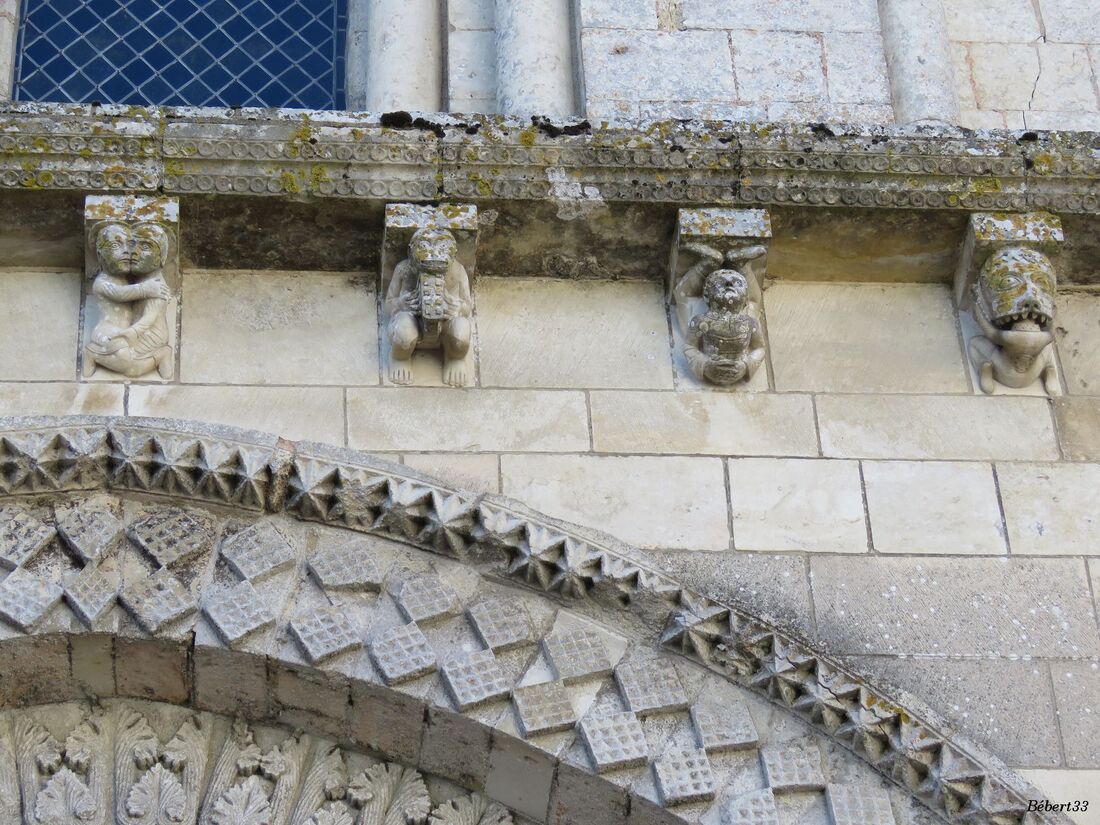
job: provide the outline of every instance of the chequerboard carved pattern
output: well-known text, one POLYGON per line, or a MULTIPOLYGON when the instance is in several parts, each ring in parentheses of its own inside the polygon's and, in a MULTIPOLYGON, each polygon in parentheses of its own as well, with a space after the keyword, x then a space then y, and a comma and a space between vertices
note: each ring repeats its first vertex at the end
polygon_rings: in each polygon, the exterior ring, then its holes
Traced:
MULTIPOLYGON (((133 529, 181 512, 211 531, 204 548, 233 534, 202 508, 212 502, 254 520, 242 530, 276 531, 298 547, 278 518, 298 520, 304 529, 347 530, 392 539, 438 555, 439 564, 468 565, 535 594, 552 593, 559 602, 634 612, 634 623, 658 628, 647 657, 679 655, 721 682, 729 682, 789 711, 806 725, 813 750, 832 740, 943 818, 964 811, 970 821, 995 825, 1024 822, 1027 788, 988 758, 936 731, 931 711, 903 708, 841 666, 770 624, 686 589, 670 577, 579 531, 519 509, 502 499, 454 490, 382 461, 230 430, 220 433, 163 428, 156 422, 45 418, 0 429, 0 489, 8 505, 47 491, 71 504, 73 495, 140 493, 145 506, 126 523, 127 539, 106 554, 126 552, 145 559, 148 572, 119 586, 120 617, 129 617, 138 632, 175 634, 205 621, 218 609, 200 593, 214 567, 211 553, 199 552, 163 568, 138 543, 154 534, 133 529), (456 500, 467 522, 440 548, 434 508, 443 503, 453 513, 456 500), (195 456, 250 456, 219 467, 217 484, 195 456), (430 492, 416 497, 416 512, 387 515, 389 506, 407 509, 411 487, 430 492)), ((383 574, 393 558, 380 554, 369 582, 324 587, 325 564, 313 568, 306 557, 271 577, 290 576, 309 583, 331 606, 296 611, 281 603, 270 605, 283 638, 290 636, 299 659, 325 669, 370 659, 384 684, 411 690, 431 679, 451 687, 440 692, 452 711, 467 708, 481 720, 492 708, 527 736, 557 735, 579 744, 590 771, 631 771, 662 779, 655 794, 675 807, 709 795, 705 767, 731 751, 761 749, 761 769, 779 798, 797 787, 820 793, 837 778, 790 762, 790 744, 767 742, 744 720, 727 730, 715 724, 689 691, 685 705, 667 661, 651 672, 637 671, 648 659, 612 654, 608 634, 578 618, 559 628, 523 614, 478 610, 467 589, 445 598, 445 610, 428 609, 425 628, 399 607, 409 576, 383 574), (512 698, 479 659, 451 666, 439 645, 459 629, 503 657, 529 648, 546 673, 511 685, 512 698), (666 748, 649 746, 645 731, 667 714, 679 714, 685 738, 666 748), (584 704, 572 728, 560 698, 571 691, 599 691, 602 702, 584 704), (556 697, 529 693, 530 684, 563 679, 556 697), (388 604, 385 621, 360 625, 359 610, 380 610, 388 604)), ((32 607, 0 618, 19 629, 51 628, 69 608, 60 584, 37 579, 32 607)), ((223 644, 253 643, 272 622, 250 600, 230 608, 215 636, 223 644)), ((266 576, 253 584, 237 570, 233 573, 247 599, 270 584, 266 576)), ((341 812, 321 807, 316 825, 343 821, 341 812)), ((220 806, 244 804, 256 794, 245 788, 220 806)), ((13 594, 36 574, 17 568, 13 594)), ((56 542, 41 553, 68 553, 56 542)), ((1065 822, 1045 814, 1035 822, 1065 822)))

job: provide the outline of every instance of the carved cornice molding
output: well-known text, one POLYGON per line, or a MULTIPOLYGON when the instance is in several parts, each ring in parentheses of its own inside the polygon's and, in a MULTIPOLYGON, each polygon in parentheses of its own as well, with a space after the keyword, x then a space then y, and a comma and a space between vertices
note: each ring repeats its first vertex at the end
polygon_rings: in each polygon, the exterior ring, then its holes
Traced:
POLYGON ((971 131, 938 127, 824 127, 666 121, 630 127, 522 122, 501 117, 391 114, 380 118, 350 113, 10 104, 0 110, 0 188, 25 189, 160 191, 165 194, 225 194, 389 200, 536 201, 557 199, 563 182, 595 187, 604 202, 748 206, 781 205, 1020 211, 1043 209, 1061 213, 1094 213, 1100 210, 1100 137, 1094 133, 971 131))
POLYGON ((242 512, 271 513, 381 536, 471 564, 569 603, 590 602, 628 617, 635 633, 769 699, 858 756, 906 792, 949 820, 1000 825, 1041 822, 1068 823, 1060 814, 1027 814, 1027 799, 1040 796, 993 757, 956 736, 936 714, 912 698, 890 696, 764 618, 691 592, 670 576, 642 562, 639 551, 531 512, 504 497, 464 493, 404 468, 356 452, 225 428, 146 419, 75 418, 0 420, 0 497, 13 498, 93 491, 133 494, 226 507, 242 512))

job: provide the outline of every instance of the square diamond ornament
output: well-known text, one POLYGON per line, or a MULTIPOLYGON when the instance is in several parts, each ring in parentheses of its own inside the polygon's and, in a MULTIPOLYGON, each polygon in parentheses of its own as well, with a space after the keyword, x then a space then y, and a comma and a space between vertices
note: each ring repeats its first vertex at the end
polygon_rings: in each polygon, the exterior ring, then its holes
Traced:
POLYGON ((542 640, 544 650, 558 678, 567 684, 571 684, 590 679, 605 677, 611 674, 613 666, 603 641, 597 633, 584 629, 550 634, 542 640))
POLYGON ((828 784, 826 791, 826 797, 829 809, 834 825, 896 825, 889 795, 883 788, 873 786, 828 784))
POLYGON ((521 603, 499 599, 485 599, 477 602, 468 608, 467 612, 475 630, 484 644, 495 652, 504 652, 534 641, 530 618, 521 603))
POLYGON ((576 716, 567 691, 563 683, 558 681, 514 688, 513 699, 518 714, 522 735, 526 737, 563 731, 571 729, 576 724, 576 716))
POLYGON ((25 632, 30 632, 62 598, 62 589, 58 585, 43 580, 31 573, 20 568, 9 574, 0 585, 0 617, 25 632))
POLYGON ((761 753, 766 781, 775 793, 808 790, 820 790, 825 788, 826 783, 822 768, 821 752, 814 742, 800 742, 792 744, 769 746, 762 749, 761 753))
POLYGON ((493 701, 507 698, 511 688, 491 650, 474 652, 463 659, 453 658, 444 663, 442 670, 443 678, 459 710, 463 712, 493 701))
POLYGON ((127 529, 128 536, 163 568, 188 560, 206 550, 210 536, 205 526, 186 512, 179 510, 168 510, 148 516, 133 523, 127 529))
POLYGON ((615 678, 628 709, 642 717, 653 713, 668 712, 687 709, 688 700, 676 671, 672 665, 662 659, 651 662, 630 662, 622 664, 615 670, 615 678))
POLYGON ((98 561, 124 532, 124 524, 107 509, 101 506, 73 508, 58 519, 58 531, 68 547, 82 560, 87 563, 98 561))
POLYGON ((196 604, 190 593, 175 576, 166 569, 161 569, 154 574, 131 584, 123 589, 120 595, 120 600, 144 629, 151 634, 155 634, 166 625, 181 620, 196 611, 196 604))
POLYGON ((258 593, 250 582, 246 580, 208 599, 204 607, 204 611, 220 636, 227 645, 231 647, 242 642, 251 635, 273 625, 275 621, 275 615, 265 598, 258 593))
POLYGON ((456 615, 458 611, 458 600, 453 590, 434 575, 423 575, 404 581, 396 598, 397 603, 408 620, 424 624, 456 615))
POLYGON ((250 526, 222 541, 221 554, 233 570, 242 578, 255 583, 292 567, 295 562, 295 554, 289 542, 270 522, 261 522, 250 526))
POLYGON ((773 792, 768 788, 743 795, 726 803, 723 812, 722 825, 780 825, 778 814, 773 792))
POLYGON ((581 732, 588 750, 595 764, 597 774, 622 768, 645 765, 649 759, 648 746, 642 727, 634 713, 622 712, 584 719, 581 723, 581 732))
POLYGON ((704 703, 694 706, 690 711, 698 743, 707 753, 712 753, 755 748, 758 743, 758 735, 750 715, 743 702, 738 699, 721 705, 704 703))
POLYGON ((308 562, 309 572, 324 590, 366 592, 380 592, 383 582, 383 575, 375 561, 370 557, 370 544, 361 540, 350 540, 320 548, 308 562))
POLYGON ((376 637, 371 648, 374 659, 387 683, 391 685, 399 684, 433 672, 437 666, 436 654, 415 622, 414 622, 382 632, 376 637))
POLYGON ((317 609, 305 616, 291 621, 290 630, 312 664, 317 664, 362 645, 362 639, 357 628, 344 608, 329 607, 317 609))
POLYGON ((96 568, 86 567, 83 571, 66 576, 63 585, 65 600, 79 617, 90 626, 113 607, 117 599, 119 583, 119 575, 115 572, 106 573, 96 568))
POLYGON ((20 510, 4 507, 0 512, 0 567, 13 570, 29 561, 48 545, 56 534, 55 529, 36 518, 20 510))
POLYGON ((664 755, 654 765, 658 787, 664 804, 668 806, 714 799, 717 793, 717 785, 707 754, 702 749, 692 749, 672 752, 664 755))

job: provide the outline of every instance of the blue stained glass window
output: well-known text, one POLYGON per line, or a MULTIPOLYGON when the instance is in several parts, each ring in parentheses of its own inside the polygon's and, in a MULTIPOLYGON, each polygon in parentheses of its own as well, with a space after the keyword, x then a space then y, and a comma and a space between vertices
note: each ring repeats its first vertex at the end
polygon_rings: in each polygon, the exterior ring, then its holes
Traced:
POLYGON ((15 90, 15 99, 54 102, 278 107, 318 109, 344 109, 344 47, 347 19, 345 0, 38 0, 23 0, 15 90))

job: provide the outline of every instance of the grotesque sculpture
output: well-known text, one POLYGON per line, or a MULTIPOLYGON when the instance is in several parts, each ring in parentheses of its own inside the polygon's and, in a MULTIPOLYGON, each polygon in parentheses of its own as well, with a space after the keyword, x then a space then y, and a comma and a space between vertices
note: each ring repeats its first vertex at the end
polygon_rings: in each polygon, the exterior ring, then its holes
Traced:
POLYGON ((472 304, 468 273, 458 258, 458 246, 454 235, 446 229, 428 226, 416 230, 409 244, 407 257, 394 268, 385 299, 391 354, 390 380, 397 384, 411 384, 413 379, 410 361, 415 350, 443 348, 443 382, 451 386, 464 386, 468 381, 466 356, 471 345, 472 329, 472 304))
POLYGON ((1060 389, 1054 357, 1053 319, 1055 311, 1056 277, 1054 268, 1048 257, 1040 250, 1021 246, 1009 246, 993 252, 982 267, 972 288, 972 315, 983 333, 969 341, 969 354, 978 372, 979 384, 984 393, 993 393, 995 381, 1013 389, 1026 388, 1041 378, 1047 394, 1058 395, 1060 389))
POLYGON ((89 378, 99 365, 129 378, 139 378, 155 370, 164 380, 172 377, 175 366, 166 311, 173 296, 162 271, 169 256, 170 239, 167 231, 157 223, 108 221, 100 224, 93 230, 91 239, 98 263, 98 270, 91 287, 98 302, 100 316, 85 347, 84 375, 89 378))
POLYGON ((764 360, 765 344, 760 324, 753 313, 760 305, 760 288, 751 264, 766 255, 766 246, 750 245, 731 250, 724 255, 712 247, 702 244, 687 244, 683 250, 699 255, 700 261, 686 272, 676 286, 675 295, 678 306, 688 308, 694 299, 702 298, 706 309, 691 317, 684 330, 684 352, 691 369, 697 378, 721 386, 730 386, 750 380, 764 360))

